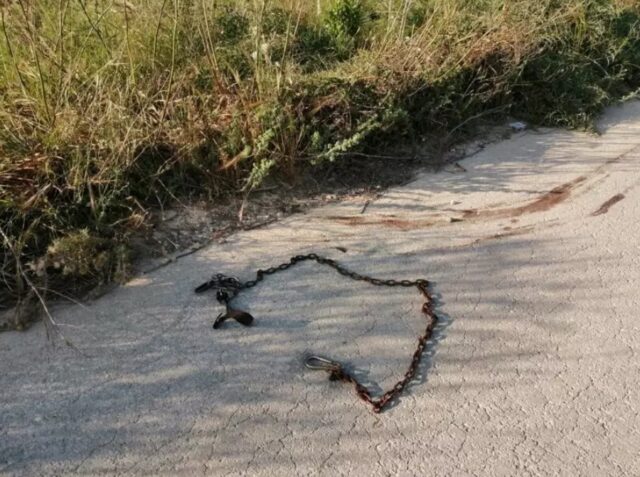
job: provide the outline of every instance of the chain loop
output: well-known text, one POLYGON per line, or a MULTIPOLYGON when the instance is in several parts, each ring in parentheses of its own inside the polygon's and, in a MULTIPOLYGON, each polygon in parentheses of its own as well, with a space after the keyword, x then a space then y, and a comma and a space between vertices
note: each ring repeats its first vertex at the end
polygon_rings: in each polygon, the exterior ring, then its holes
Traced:
MULTIPOLYGON (((419 337, 417 347, 412 357, 410 365, 403 378, 378 398, 374 398, 369 390, 364 386, 338 362, 315 356, 308 357, 305 363, 308 368, 326 371, 329 375, 329 380, 346 382, 353 385, 358 396, 372 407, 373 412, 378 413, 384 410, 406 387, 414 377, 417 372, 422 356, 428 342, 431 338, 438 318, 434 311, 433 300, 430 290, 430 282, 424 279, 410 280, 383 280, 356 273, 340 265, 334 260, 312 253, 305 255, 297 255, 281 265, 263 270, 257 270, 255 279, 243 282, 234 277, 228 277, 222 274, 217 274, 213 278, 196 289, 197 294, 212 288, 216 290, 216 296, 219 302, 227 305, 228 313, 222 317, 245 318, 240 322, 247 325, 253 318, 246 313, 230 309, 229 303, 242 291, 253 288, 263 281, 265 276, 289 269, 295 264, 306 261, 314 261, 320 264, 329 266, 342 275, 358 281, 364 281, 375 286, 400 287, 416 287, 426 300, 421 309, 427 320, 427 325, 423 334, 419 337)), ((217 328, 221 323, 220 316, 213 327, 217 328)))

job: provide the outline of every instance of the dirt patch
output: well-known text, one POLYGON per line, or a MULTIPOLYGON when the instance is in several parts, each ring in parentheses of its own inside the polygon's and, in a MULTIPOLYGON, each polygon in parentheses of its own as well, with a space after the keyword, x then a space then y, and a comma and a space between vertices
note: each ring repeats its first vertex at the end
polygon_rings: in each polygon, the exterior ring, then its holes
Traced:
POLYGON ((598 209, 591 214, 591 216, 597 216, 602 215, 607 213, 612 206, 621 201, 625 198, 624 194, 619 193, 615 195, 602 204, 599 209, 598 209))
MULTIPOLYGON (((136 273, 147 273, 192 253, 214 242, 221 242, 235 232, 255 229, 297 213, 304 213, 310 209, 342 201, 355 200, 367 204, 377 198, 383 190, 410 182, 418 170, 434 170, 436 162, 425 147, 414 159, 402 161, 403 167, 389 167, 389 160, 356 157, 336 164, 326 164, 306 173, 294 184, 285 184, 271 178, 259 189, 248 194, 229 197, 212 205, 204 201, 197 201, 175 204, 171 209, 150 211, 153 217, 150 221, 150 226, 132 238, 131 245, 134 251, 136 273)), ((410 153, 403 149, 398 152, 408 157, 410 153)))

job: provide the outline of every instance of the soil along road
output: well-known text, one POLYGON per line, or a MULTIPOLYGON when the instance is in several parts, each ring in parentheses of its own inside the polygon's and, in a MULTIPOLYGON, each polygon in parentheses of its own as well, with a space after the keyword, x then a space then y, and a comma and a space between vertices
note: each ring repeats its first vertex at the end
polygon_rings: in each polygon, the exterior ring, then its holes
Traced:
POLYGON ((460 163, 464 168, 419 176, 415 182, 392 190, 365 208, 357 201, 324 207, 261 229, 240 234, 131 283, 89 305, 58 307, 53 315, 79 350, 47 346, 42 325, 24 334, 0 334, 0 475, 487 475, 640 475, 640 323, 637 312, 640 299, 640 102, 609 110, 600 126, 603 136, 550 130, 522 132, 460 163), (301 358, 310 351, 346 362, 374 389, 386 389, 403 375, 424 325, 420 296, 412 289, 381 289, 343 278, 328 268, 306 263, 272 277, 237 300, 257 318, 253 329, 229 322, 215 332, 210 325, 221 310, 212 294, 195 295, 192 290, 216 271, 250 279, 255 271, 312 251, 334 258, 353 270, 383 278, 433 280, 441 320, 417 379, 390 410, 375 416, 345 383, 328 382, 326 374, 305 369, 301 358))

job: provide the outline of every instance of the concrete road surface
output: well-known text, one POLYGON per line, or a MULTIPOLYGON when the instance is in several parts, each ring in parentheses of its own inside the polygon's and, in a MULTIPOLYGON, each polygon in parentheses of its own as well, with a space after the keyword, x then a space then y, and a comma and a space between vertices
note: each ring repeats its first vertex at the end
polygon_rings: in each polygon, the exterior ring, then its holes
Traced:
POLYGON ((57 306, 53 315, 78 350, 47 345, 42 324, 23 334, 0 334, 0 475, 61 475, 434 476, 640 476, 640 101, 611 109, 600 123, 601 136, 553 130, 525 131, 437 174, 423 173, 411 184, 393 189, 364 209, 363 199, 327 206, 258 230, 247 231, 141 278, 90 304, 57 306), (301 358, 310 351, 344 361, 379 393, 402 377, 424 323, 416 290, 387 290, 348 280, 325 268, 309 263, 270 278, 237 301, 256 316, 256 327, 246 329, 233 322, 214 332, 210 325, 220 309, 212 294, 194 295, 193 288, 215 272, 227 272, 248 280, 255 271, 311 251, 332 257, 352 269, 384 278, 433 280, 441 320, 417 379, 388 412, 375 416, 345 383, 329 382, 325 373, 305 370, 301 358))

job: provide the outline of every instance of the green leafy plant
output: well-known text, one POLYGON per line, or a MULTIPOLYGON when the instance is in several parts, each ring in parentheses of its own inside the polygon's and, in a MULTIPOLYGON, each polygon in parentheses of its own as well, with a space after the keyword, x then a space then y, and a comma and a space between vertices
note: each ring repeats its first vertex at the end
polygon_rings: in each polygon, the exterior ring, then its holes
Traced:
POLYGON ((328 11, 325 22, 328 30, 337 37, 354 38, 359 34, 365 25, 366 15, 366 9, 362 0, 337 0, 331 9, 328 11))
POLYGON ((333 45, 336 52, 340 59, 346 59, 353 53, 357 45, 358 37, 362 34, 366 24, 367 16, 367 10, 362 0, 337 0, 333 6, 327 13, 324 23, 327 31, 332 39, 333 45))
POLYGON ((231 43, 239 41, 249 36, 250 23, 249 19, 242 13, 238 10, 230 6, 225 6, 220 13, 218 13, 215 20, 216 36, 220 41, 227 43, 231 43))

